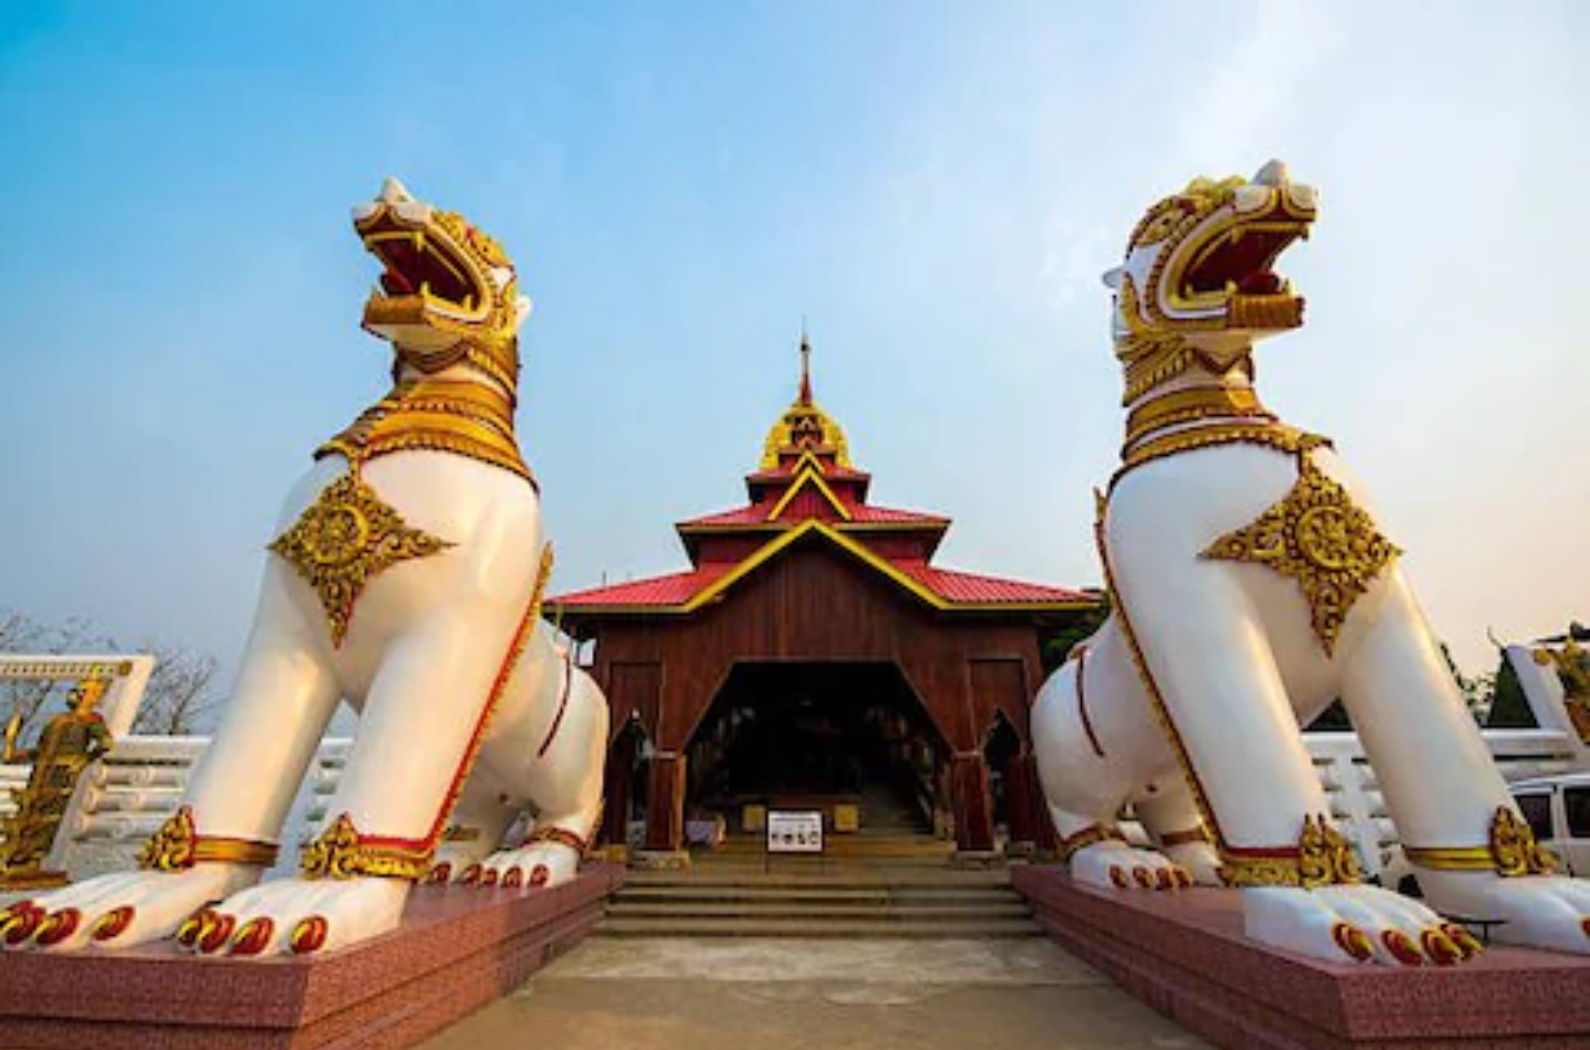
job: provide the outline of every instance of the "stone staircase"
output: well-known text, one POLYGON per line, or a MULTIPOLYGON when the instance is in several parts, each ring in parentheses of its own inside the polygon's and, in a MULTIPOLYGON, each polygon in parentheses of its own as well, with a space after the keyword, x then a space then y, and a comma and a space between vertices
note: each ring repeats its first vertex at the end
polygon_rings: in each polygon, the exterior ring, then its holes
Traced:
POLYGON ((1023 898, 1011 888, 1006 870, 964 871, 946 867, 881 866, 832 870, 741 872, 710 869, 660 872, 632 871, 595 933, 603 937, 948 938, 1011 938, 1043 935, 1023 898))

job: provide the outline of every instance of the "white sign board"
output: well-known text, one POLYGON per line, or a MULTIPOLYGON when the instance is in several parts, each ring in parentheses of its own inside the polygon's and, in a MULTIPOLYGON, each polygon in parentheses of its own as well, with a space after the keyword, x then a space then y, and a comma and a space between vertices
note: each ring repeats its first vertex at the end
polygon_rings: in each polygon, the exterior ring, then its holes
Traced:
POLYGON ((820 811, 784 811, 770 810, 767 815, 767 849, 769 853, 821 853, 823 849, 822 815, 820 811))

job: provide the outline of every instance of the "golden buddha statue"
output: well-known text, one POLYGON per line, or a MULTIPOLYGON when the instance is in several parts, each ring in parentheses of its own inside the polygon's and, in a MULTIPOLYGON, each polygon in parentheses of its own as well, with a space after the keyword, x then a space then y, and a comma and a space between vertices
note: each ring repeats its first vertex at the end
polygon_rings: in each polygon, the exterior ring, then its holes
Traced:
POLYGON ((112 738, 102 716, 95 710, 110 686, 109 679, 89 677, 78 682, 67 697, 68 710, 47 721, 32 749, 17 748, 22 716, 17 712, 5 728, 3 763, 33 763, 26 786, 12 790, 16 811, 0 823, 0 888, 31 888, 61 884, 67 881, 65 873, 44 871, 43 867, 82 770, 112 748, 112 738))

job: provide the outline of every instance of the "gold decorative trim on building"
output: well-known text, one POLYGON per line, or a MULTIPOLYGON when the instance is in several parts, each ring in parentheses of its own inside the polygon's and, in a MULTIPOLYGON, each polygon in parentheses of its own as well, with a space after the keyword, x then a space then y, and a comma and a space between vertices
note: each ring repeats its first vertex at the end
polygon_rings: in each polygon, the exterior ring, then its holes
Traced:
POLYGON ((306 878, 350 879, 360 877, 377 877, 419 880, 430 870, 434 852, 432 845, 419 850, 412 846, 360 835, 347 813, 343 813, 302 851, 300 871, 306 878))
POLYGON ((58 680, 109 679, 129 676, 133 669, 133 663, 129 660, 103 661, 60 661, 20 662, 7 655, 0 662, 0 680, 58 680))
POLYGON ((269 867, 274 865, 279 854, 279 845, 272 843, 246 839, 216 836, 201 836, 197 833, 191 807, 182 805, 157 831, 142 849, 138 862, 141 869, 174 872, 188 869, 199 863, 227 863, 269 867))
POLYGON ((1315 467, 1307 454, 1299 454, 1299 479, 1289 493, 1252 523, 1218 538, 1200 555, 1205 558, 1260 564, 1296 581, 1309 605, 1313 630, 1325 653, 1331 656, 1341 628, 1351 608, 1400 551, 1380 533, 1371 517, 1354 503, 1346 490, 1315 467))
POLYGON ((356 466, 326 488, 290 529, 270 544, 269 549, 289 562, 316 590, 326 614, 334 646, 340 646, 348 630, 358 597, 371 579, 394 564, 439 553, 455 544, 409 527, 400 514, 363 481, 356 466))
POLYGON ((1349 843, 1324 815, 1307 815, 1304 819, 1298 844, 1292 847, 1258 848, 1223 846, 1220 850, 1222 864, 1219 873, 1227 885, 1238 887, 1269 886, 1292 886, 1310 888, 1328 885, 1355 884, 1362 882, 1362 870, 1349 843))

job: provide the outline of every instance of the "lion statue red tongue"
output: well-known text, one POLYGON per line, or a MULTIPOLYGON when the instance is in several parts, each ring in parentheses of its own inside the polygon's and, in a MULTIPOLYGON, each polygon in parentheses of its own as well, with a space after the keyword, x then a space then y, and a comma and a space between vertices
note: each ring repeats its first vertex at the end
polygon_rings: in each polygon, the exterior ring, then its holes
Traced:
POLYGON ((1241 294, 1252 295, 1267 295, 1279 293, 1283 287, 1282 279, 1277 275, 1268 271, 1259 271, 1245 276, 1238 285, 1238 290, 1241 294))

